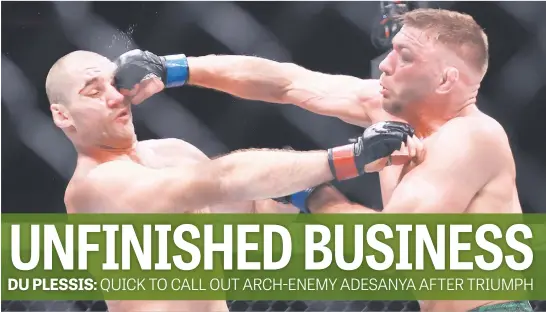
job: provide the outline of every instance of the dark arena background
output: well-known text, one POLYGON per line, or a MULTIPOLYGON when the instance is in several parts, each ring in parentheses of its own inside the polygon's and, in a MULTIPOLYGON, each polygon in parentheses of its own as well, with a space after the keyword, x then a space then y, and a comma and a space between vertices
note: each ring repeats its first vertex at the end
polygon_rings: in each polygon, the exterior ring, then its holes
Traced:
MULTIPOLYGON (((61 56, 78 49, 94 51, 112 58, 132 48, 146 49, 160 55, 184 53, 190 56, 213 54, 236 54, 255 55, 285 62, 293 62, 313 70, 365 78, 376 76, 378 60, 388 47, 380 37, 381 3, 376 2, 8 2, 2 2, 2 13, 2 212, 32 213, 41 212, 64 213, 64 190, 75 166, 76 154, 71 144, 52 122, 45 90, 45 79, 51 65, 61 56)), ((449 2, 414 2, 411 6, 446 8, 471 14, 488 33, 490 46, 490 68, 481 88, 477 106, 501 123, 507 131, 516 161, 520 200, 525 213, 546 213, 546 207, 546 73, 546 2, 449 2)), ((279 148, 290 146, 298 150, 320 149, 346 143, 349 138, 358 136, 363 130, 333 118, 316 115, 293 106, 246 101, 219 92, 191 87, 182 87, 165 91, 132 110, 139 140, 173 137, 191 142, 211 157, 244 148, 279 148)), ((260 302, 230 301, 231 311, 419 311, 417 302, 335 301, 266 301, 260 302)), ((40 302, 32 301, 16 302, 2 301, 2 311, 105 311, 104 302, 40 302)), ((337 185, 351 200, 376 208, 382 208, 377 174, 371 174, 337 185)), ((546 301, 533 301, 534 311, 546 311, 546 301)))

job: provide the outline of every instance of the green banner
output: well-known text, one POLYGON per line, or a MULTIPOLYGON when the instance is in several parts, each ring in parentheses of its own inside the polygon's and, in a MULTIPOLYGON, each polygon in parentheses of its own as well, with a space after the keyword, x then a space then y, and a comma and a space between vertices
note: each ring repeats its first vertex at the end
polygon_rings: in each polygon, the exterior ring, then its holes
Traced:
POLYGON ((207 300, 522 300, 546 299, 546 215, 449 214, 435 215, 414 214, 410 215, 377 214, 303 215, 235 214, 141 214, 105 215, 2 214, 2 300, 207 300))

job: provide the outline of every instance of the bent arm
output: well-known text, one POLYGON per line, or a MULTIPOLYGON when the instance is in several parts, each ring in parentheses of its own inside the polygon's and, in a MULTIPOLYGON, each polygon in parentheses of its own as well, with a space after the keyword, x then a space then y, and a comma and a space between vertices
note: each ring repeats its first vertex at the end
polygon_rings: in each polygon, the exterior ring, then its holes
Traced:
POLYGON ((482 125, 473 126, 464 121, 452 121, 452 124, 446 126, 430 145, 427 149, 427 154, 425 160, 404 176, 394 190, 391 198, 383 211, 387 213, 463 213, 477 193, 498 173, 502 165, 499 160, 499 148, 498 137, 488 129, 483 129, 482 125))
POLYGON ((380 110, 380 86, 378 80, 364 80, 350 76, 325 74, 309 70, 292 63, 281 63, 257 57, 247 56, 213 55, 198 57, 188 57, 188 63, 190 72, 188 84, 222 91, 244 99, 295 105, 318 114, 336 117, 348 122, 362 126, 366 126, 371 123, 370 110, 380 110))
MULTIPOLYGON (((393 190, 392 196, 385 206, 382 212, 387 213, 461 213, 465 211, 474 197, 499 171, 502 166, 498 156, 501 152, 498 147, 503 145, 498 142, 498 131, 487 126, 473 124, 463 121, 452 121, 451 125, 446 125, 435 139, 427 148, 427 154, 425 160, 404 176, 393 190)), ((371 209, 351 202, 335 189, 328 188, 321 191, 310 199, 310 210, 314 213, 369 213, 378 212, 371 209)))

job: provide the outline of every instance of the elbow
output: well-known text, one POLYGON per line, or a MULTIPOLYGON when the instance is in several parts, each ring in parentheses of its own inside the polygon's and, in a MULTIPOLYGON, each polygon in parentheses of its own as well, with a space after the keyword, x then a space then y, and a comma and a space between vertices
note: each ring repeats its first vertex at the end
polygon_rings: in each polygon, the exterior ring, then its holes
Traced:
POLYGON ((275 97, 278 98, 280 103, 288 104, 292 104, 300 106, 305 104, 301 99, 300 93, 305 92, 305 89, 301 82, 306 80, 306 76, 307 70, 293 63, 278 63, 280 75, 279 76, 278 87, 276 91, 275 97))

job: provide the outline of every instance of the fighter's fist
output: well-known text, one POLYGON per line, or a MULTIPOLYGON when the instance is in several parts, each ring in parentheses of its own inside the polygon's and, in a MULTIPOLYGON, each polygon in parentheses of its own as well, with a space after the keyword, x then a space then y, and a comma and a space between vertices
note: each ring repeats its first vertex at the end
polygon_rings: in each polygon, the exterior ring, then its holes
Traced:
POLYGON ((131 97, 133 104, 138 104, 148 98, 164 89, 164 83, 166 75, 166 69, 162 58, 148 51, 143 51, 136 49, 127 52, 119 56, 114 62, 116 65, 115 79, 117 87, 123 95, 131 97))
POLYGON ((144 51, 135 49, 121 55, 114 61, 117 67, 115 75, 117 87, 123 94, 132 98, 133 104, 138 104, 167 87, 171 87, 183 85, 187 80, 189 73, 185 55, 158 56, 148 51, 144 51))
POLYGON ((414 137, 414 130, 409 124, 392 121, 384 121, 372 125, 365 130, 362 136, 357 139, 355 143, 339 147, 333 148, 328 151, 330 167, 337 180, 343 180, 353 178, 366 172, 373 172, 381 170, 384 166, 389 165, 390 158, 393 152, 401 149, 408 139, 414 137))
POLYGON ((386 167, 392 165, 404 165, 412 162, 416 165, 420 164, 424 159, 425 150, 423 142, 415 136, 408 136, 407 141, 403 143, 401 148, 395 151, 390 155, 386 157, 381 158, 365 165, 365 172, 378 172, 382 170, 386 167))

